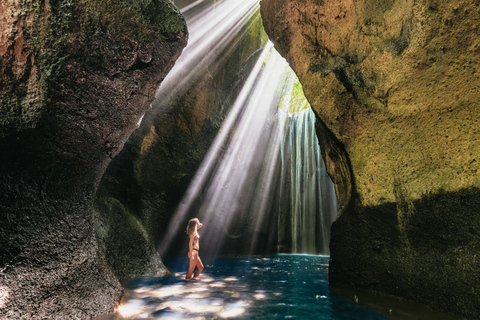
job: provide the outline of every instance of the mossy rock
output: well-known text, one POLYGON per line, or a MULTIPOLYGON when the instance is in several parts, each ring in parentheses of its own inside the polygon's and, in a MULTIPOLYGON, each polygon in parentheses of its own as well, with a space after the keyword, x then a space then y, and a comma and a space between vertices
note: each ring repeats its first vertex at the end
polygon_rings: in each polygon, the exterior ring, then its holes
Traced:
POLYGON ((323 122, 323 131, 331 134, 334 139, 324 139, 322 143, 340 152, 324 153, 329 172, 336 184, 342 215, 334 224, 331 245, 331 284, 345 284, 384 292, 420 301, 460 315, 476 318, 480 315, 476 302, 478 297, 466 283, 478 284, 478 279, 465 270, 479 269, 471 263, 477 254, 476 249, 466 250, 455 239, 461 234, 462 242, 475 243, 479 240, 475 229, 478 224, 477 191, 480 187, 478 130, 480 98, 478 5, 475 1, 463 0, 445 2, 425 0, 418 2, 408 0, 386 1, 368 0, 361 3, 354 1, 281 1, 265 0, 260 4, 267 33, 298 75, 308 100, 323 122), (425 254, 425 250, 443 247, 443 254, 425 254), (411 245, 420 239, 429 241, 420 247, 411 245), (383 251, 375 257, 372 246, 383 251), (428 272, 420 272, 414 266, 427 268, 428 272), (416 282, 431 290, 421 290, 416 282), (446 259, 452 259, 455 263, 446 263, 446 259), (443 203, 443 210, 435 204, 443 203))

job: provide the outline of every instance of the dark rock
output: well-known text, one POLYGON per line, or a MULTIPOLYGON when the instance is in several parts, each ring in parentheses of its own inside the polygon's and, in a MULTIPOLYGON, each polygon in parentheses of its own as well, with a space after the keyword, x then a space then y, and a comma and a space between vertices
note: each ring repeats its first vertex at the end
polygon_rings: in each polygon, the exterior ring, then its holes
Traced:
POLYGON ((49 2, 29 1, 19 4, 12 1, 2 2, 0 13, 4 28, 0 42, 0 126, 0 287, 3 291, 0 317, 13 319, 48 318, 88 318, 114 310, 123 290, 98 250, 93 225, 92 204, 97 185, 108 163, 119 151, 154 97, 155 91, 186 43, 186 26, 182 17, 169 1, 154 1, 133 2, 117 0, 99 2, 58 0, 49 2), (136 60, 146 65, 138 68, 136 60))

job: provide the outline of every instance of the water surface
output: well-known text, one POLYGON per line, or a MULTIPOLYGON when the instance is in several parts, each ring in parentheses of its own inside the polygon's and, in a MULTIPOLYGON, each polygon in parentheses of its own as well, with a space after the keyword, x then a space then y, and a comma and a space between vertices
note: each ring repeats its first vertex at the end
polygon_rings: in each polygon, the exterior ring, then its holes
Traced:
MULTIPOLYGON (((127 285, 128 293, 123 305, 118 309, 115 319, 220 319, 228 318, 245 319, 314 319, 337 320, 430 319, 454 319, 424 309, 400 308, 396 300, 393 311, 389 306, 389 301, 378 299, 378 311, 361 307, 361 300, 353 293, 351 301, 330 291, 328 283, 328 257, 307 255, 272 255, 263 257, 225 257, 208 260, 204 259, 205 270, 198 279, 187 281, 183 279, 188 265, 188 259, 168 259, 164 262, 172 271, 171 276, 135 279, 127 285)), ((367 305, 374 306, 370 297, 367 305)))

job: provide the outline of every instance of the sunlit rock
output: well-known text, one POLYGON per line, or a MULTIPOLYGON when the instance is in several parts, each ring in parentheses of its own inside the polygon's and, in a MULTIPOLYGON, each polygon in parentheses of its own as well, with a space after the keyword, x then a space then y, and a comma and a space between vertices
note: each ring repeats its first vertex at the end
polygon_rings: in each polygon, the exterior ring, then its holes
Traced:
POLYGON ((387 1, 365 0, 323 1, 263 0, 261 9, 266 31, 276 47, 287 59, 299 78, 310 103, 323 122, 322 127, 332 138, 321 142, 328 169, 336 185, 342 215, 332 229, 330 281, 334 284, 361 287, 385 292, 420 301, 464 315, 476 318, 480 313, 477 306, 479 281, 476 260, 480 231, 479 133, 478 129, 480 96, 478 5, 475 1, 387 1), (331 152, 323 144, 329 144, 331 152))

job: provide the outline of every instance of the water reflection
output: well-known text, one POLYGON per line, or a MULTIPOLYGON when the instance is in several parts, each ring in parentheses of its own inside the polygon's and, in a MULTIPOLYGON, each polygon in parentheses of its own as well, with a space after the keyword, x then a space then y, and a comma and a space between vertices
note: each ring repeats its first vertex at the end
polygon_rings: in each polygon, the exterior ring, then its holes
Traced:
POLYGON ((130 291, 126 302, 118 308, 118 313, 126 318, 132 317, 149 318, 198 318, 215 316, 221 318, 237 317, 243 314, 256 298, 250 295, 247 286, 238 284, 238 279, 233 277, 217 278, 204 274, 199 279, 188 281, 182 280, 184 273, 176 273, 164 279, 152 279, 130 291))

